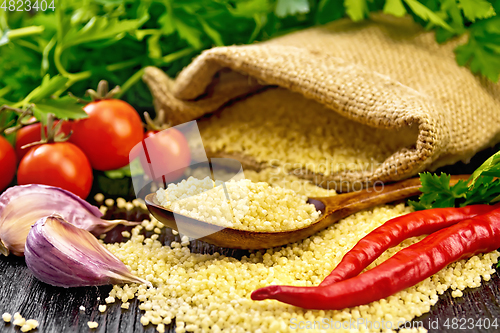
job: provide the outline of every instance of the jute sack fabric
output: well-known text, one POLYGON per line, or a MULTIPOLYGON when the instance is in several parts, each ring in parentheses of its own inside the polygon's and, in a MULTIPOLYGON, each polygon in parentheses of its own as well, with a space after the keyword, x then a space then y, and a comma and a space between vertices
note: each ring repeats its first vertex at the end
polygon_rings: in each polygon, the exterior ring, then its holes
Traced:
MULTIPOLYGON (((158 68, 148 67, 143 77, 154 95, 156 108, 164 111, 169 122, 179 124, 228 107, 227 103, 236 99, 241 103, 253 98, 251 105, 257 107, 262 87, 277 86, 303 96, 313 104, 330 109, 333 117, 341 116, 373 128, 398 130, 403 136, 406 130, 416 132, 414 143, 393 152, 373 170, 345 170, 328 174, 305 172, 300 176, 339 182, 361 182, 372 185, 375 181, 394 181, 409 177, 427 169, 432 169, 461 160, 466 161, 477 152, 500 141, 500 86, 472 74, 468 69, 457 65, 453 50, 460 41, 453 41, 443 45, 437 44, 433 33, 424 31, 409 18, 398 19, 381 15, 372 17, 370 21, 357 23, 346 20, 337 21, 325 26, 307 29, 254 45, 218 47, 203 52, 173 80, 165 76, 158 68)), ((248 165, 267 167, 266 161, 255 162, 244 151, 225 155, 223 150, 216 153, 220 156, 235 156, 248 165)), ((307 117, 307 109, 296 110, 307 117)), ((280 103, 288 103, 286 97, 280 103)))

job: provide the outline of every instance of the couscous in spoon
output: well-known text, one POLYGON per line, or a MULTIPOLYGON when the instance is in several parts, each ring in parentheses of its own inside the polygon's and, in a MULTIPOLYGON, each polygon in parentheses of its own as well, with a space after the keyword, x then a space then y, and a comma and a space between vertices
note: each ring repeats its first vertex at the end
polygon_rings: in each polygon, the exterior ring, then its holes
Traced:
MULTIPOLYGON (((313 223, 303 228, 277 232, 262 232, 225 228, 176 213, 174 218, 173 212, 161 206, 156 199, 156 193, 148 194, 145 199, 147 207, 153 216, 168 227, 178 231, 177 223, 182 223, 182 232, 188 236, 220 247, 240 249, 262 249, 275 247, 299 241, 312 235, 317 232, 350 215, 365 209, 419 195, 421 184, 419 178, 412 178, 395 183, 329 197, 319 197, 309 198, 309 203, 314 204, 317 210, 321 211, 320 218, 313 223)), ((470 175, 451 176, 450 185, 454 185, 460 180, 467 180, 470 175)))

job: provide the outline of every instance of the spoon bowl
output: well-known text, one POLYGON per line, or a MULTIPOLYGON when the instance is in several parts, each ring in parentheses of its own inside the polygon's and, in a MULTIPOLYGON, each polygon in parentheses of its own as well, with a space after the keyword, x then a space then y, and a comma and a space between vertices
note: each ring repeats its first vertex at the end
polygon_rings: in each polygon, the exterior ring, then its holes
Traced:
MULTIPOLYGON (((265 232, 251 231, 222 227, 186 216, 175 213, 160 205, 156 197, 156 193, 148 194, 145 199, 147 207, 153 216, 169 228, 179 231, 177 224, 182 222, 182 230, 185 235, 220 247, 239 249, 262 249, 280 246, 299 241, 312 235, 317 232, 350 215, 365 209, 419 195, 421 184, 419 178, 412 178, 391 184, 372 187, 358 191, 327 197, 319 197, 309 198, 309 203, 314 204, 316 208, 321 214, 318 220, 307 226, 302 228, 273 232, 265 232)), ((467 180, 470 175, 451 176, 450 185, 454 185, 460 180, 467 180)))

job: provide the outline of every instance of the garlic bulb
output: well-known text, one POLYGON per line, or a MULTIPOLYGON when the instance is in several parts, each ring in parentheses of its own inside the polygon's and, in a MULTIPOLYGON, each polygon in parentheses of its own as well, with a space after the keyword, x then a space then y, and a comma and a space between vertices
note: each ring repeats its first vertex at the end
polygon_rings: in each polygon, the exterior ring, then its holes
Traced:
POLYGON ((99 235, 113 229, 117 224, 134 225, 141 223, 122 220, 112 221, 101 219, 102 214, 97 207, 91 205, 72 193, 56 187, 34 184, 10 187, 0 196, 0 252, 5 255, 12 253, 18 256, 22 256, 24 252, 25 242, 31 226, 38 220, 52 214, 58 214, 70 223, 78 227, 89 231, 95 235, 99 235))
POLYGON ((28 267, 36 278, 43 282, 55 286, 65 287, 96 286, 109 284, 132 283, 150 283, 133 275, 123 263, 103 246, 99 242, 92 234, 69 223, 60 216, 56 215, 51 215, 37 221, 31 229, 26 240, 25 253, 25 260, 28 267))

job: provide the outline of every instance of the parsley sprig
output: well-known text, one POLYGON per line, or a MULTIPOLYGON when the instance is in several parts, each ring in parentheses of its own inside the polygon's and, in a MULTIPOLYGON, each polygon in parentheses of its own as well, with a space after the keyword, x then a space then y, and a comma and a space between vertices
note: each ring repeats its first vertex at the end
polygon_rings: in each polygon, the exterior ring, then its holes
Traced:
POLYGON ((496 179, 500 176, 500 152, 496 152, 478 168, 474 172, 468 180, 462 180, 450 187, 450 180, 451 176, 443 173, 439 175, 426 172, 420 174, 420 180, 422 185, 421 194, 418 201, 409 201, 409 204, 413 206, 416 210, 420 210, 433 208, 460 207, 473 204, 492 204, 500 201, 500 179, 496 179))

